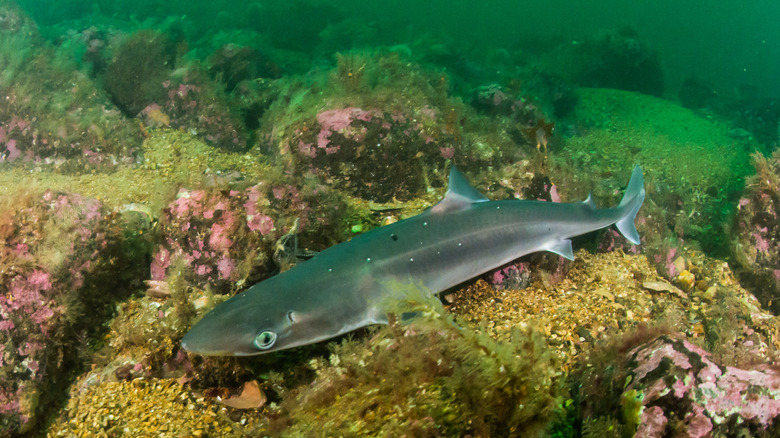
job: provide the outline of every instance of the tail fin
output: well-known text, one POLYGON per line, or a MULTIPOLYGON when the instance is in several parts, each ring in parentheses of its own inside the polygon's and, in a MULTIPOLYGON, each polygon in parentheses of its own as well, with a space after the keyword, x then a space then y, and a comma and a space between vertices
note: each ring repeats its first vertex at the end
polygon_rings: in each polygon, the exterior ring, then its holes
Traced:
POLYGON ((626 213, 620 220, 616 222, 616 226, 622 235, 632 243, 636 245, 640 244, 640 238, 634 224, 636 215, 643 203, 645 197, 644 182, 643 176, 641 168, 637 165, 634 169, 623 198, 617 208, 626 208, 626 213))

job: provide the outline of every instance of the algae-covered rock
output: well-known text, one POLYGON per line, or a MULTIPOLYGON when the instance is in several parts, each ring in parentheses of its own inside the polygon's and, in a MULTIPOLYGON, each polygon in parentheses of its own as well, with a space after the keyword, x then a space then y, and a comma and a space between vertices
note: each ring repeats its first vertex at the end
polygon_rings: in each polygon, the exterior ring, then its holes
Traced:
MULTIPOLYGON (((271 275, 277 268, 276 264, 284 264, 282 258, 296 257, 295 240, 298 234, 314 233, 328 227, 337 231, 340 220, 347 210, 343 205, 339 208, 340 199, 327 191, 268 181, 263 181, 245 188, 210 188, 194 190, 181 189, 173 202, 164 209, 160 227, 161 243, 151 264, 152 281, 163 281, 170 265, 178 258, 183 259, 189 268, 187 276, 196 287, 208 287, 219 293, 239 290, 271 275), (325 199, 329 201, 327 208, 320 202, 325 199), (286 234, 286 239, 277 243, 286 234)), ((321 234, 319 239, 326 238, 329 233, 321 234)))
POLYGON ((0 238, 4 243, 0 253, 0 288, 5 291, 0 300, 0 436, 11 436, 35 429, 52 401, 60 397, 73 372, 82 365, 89 340, 101 331, 102 321, 111 311, 113 302, 122 297, 131 278, 139 276, 139 260, 131 260, 122 236, 123 232, 117 217, 109 214, 99 201, 72 194, 47 191, 41 195, 25 194, 3 199, 0 220, 0 238))
POLYGON ((281 74, 281 68, 257 50, 248 45, 240 47, 233 44, 226 44, 215 51, 211 56, 209 62, 209 73, 215 78, 224 83, 227 91, 232 91, 240 82, 260 78, 279 78, 281 74))
POLYGON ((135 162, 142 137, 137 125, 124 119, 119 111, 112 107, 106 95, 91 81, 77 71, 75 63, 54 55, 54 49, 41 39, 34 25, 12 2, 1 2, 0 9, 1 24, 0 29, 0 65, 3 71, 0 77, 0 91, 3 97, 0 101, 0 162, 50 164, 69 171, 79 171, 85 167, 94 168, 114 167, 118 164, 135 162))
POLYGON ((244 150, 247 144, 245 128, 238 112, 231 107, 222 87, 210 77, 205 68, 196 62, 183 62, 178 51, 180 43, 165 33, 149 30, 142 30, 122 39, 105 71, 103 78, 104 86, 115 104, 129 117, 141 117, 148 127, 169 127, 191 131, 213 146, 232 151, 244 150))
POLYGON ((547 56, 546 63, 548 69, 563 75, 572 82, 585 87, 600 87, 639 92, 656 96, 663 95, 665 82, 663 67, 658 54, 649 44, 644 41, 631 28, 624 28, 618 31, 610 30, 586 38, 579 44, 563 44, 547 56))
MULTIPOLYGON (((694 437, 717 436, 738 436, 746 433, 755 436, 776 436, 780 428, 780 375, 768 366, 756 366, 746 369, 717 364, 708 352, 679 336, 662 335, 643 342, 617 359, 620 366, 628 367, 626 373, 605 374, 602 386, 608 400, 612 396, 614 389, 625 383, 618 399, 613 399, 612 410, 622 420, 624 436, 660 437, 679 434, 694 437)), ((598 416, 610 413, 608 409, 600 411, 592 411, 591 415, 598 416)), ((604 404, 602 400, 591 405, 604 404)), ((587 388, 591 393, 597 389, 587 388)))
POLYGON ((641 285, 655 297, 666 295, 672 299, 672 305, 661 307, 652 303, 652 324, 640 325, 594 344, 572 374, 572 385, 578 389, 576 398, 583 436, 665 436, 679 434, 690 436, 734 436, 748 432, 754 436, 774 436, 777 432, 779 407, 776 399, 780 384, 776 371, 780 341, 780 321, 764 310, 753 296, 741 287, 726 263, 697 256, 689 259, 689 267, 696 275, 698 281, 686 295, 670 285, 657 287, 645 277, 641 285))
POLYGON ((780 300, 776 300, 780 292, 780 152, 776 151, 769 158, 759 154, 753 155, 753 161, 757 174, 747 179, 744 195, 738 202, 738 210, 733 224, 731 228, 734 234, 732 244, 732 253, 746 284, 765 306, 769 307, 777 314, 780 310, 780 300))
POLYGON ((258 272, 267 276, 274 243, 281 234, 281 226, 277 229, 275 223, 281 219, 271 210, 266 187, 254 186, 243 191, 231 190, 222 191, 190 190, 180 190, 175 201, 166 208, 161 224, 162 244, 154 257, 151 267, 152 281, 161 281, 165 279, 168 268, 177 257, 184 259, 191 270, 187 276, 193 278, 195 284, 201 287, 209 286, 230 290, 239 280, 241 285, 250 277, 257 278, 258 272))
POLYGON ((129 36, 116 48, 113 60, 109 63, 105 72, 104 87, 111 97, 114 103, 126 114, 131 117, 137 115, 148 103, 165 100, 165 91, 161 84, 165 81, 176 66, 176 42, 171 40, 166 34, 152 30, 146 29, 129 36))
POLYGON ((353 53, 338 56, 336 68, 326 72, 313 72, 308 78, 293 78, 279 81, 277 85, 279 97, 264 114, 258 135, 265 151, 278 157, 291 172, 311 174, 325 183, 356 197, 382 202, 412 199, 443 183, 434 171, 441 168, 450 159, 464 169, 479 168, 513 160, 520 153, 500 122, 477 114, 459 100, 447 96, 447 76, 424 69, 395 52, 370 56, 353 53))

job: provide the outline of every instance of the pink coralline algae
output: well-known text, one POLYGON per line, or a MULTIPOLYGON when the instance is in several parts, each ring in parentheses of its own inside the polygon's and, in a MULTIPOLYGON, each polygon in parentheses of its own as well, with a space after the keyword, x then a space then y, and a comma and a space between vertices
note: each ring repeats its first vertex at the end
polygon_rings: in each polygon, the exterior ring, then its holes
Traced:
POLYGON ((613 228, 608 228, 603 234, 598 243, 598 252, 608 252, 613 251, 619 248, 628 254, 640 254, 640 246, 632 244, 619 233, 619 231, 613 228))
MULTIPOLYGON (((30 319, 39 327, 43 335, 48 335, 50 328, 47 323, 54 315, 55 311, 44 295, 47 291, 51 289, 51 284, 48 273, 38 270, 33 270, 27 278, 15 277, 10 281, 10 295, 7 297, 0 297, 0 305, 5 311, 20 312, 27 314, 30 319)), ((13 323, 13 321, 9 319, 9 322, 13 323)))
POLYGON ((317 120, 321 127, 321 129, 317 137, 317 143, 318 147, 327 150, 330 139, 331 133, 341 131, 345 129, 355 120, 370 121, 371 119, 370 113, 358 108, 349 107, 348 108, 328 110, 322 112, 317 115, 317 120))
MULTIPOLYGON (((653 263, 656 268, 661 275, 670 280, 674 280, 684 268, 680 266, 681 249, 678 245, 682 246, 683 241, 665 241, 656 247, 645 247, 641 249, 649 252, 648 257, 653 263)), ((640 248, 628 249, 624 247, 624 251, 629 252, 637 253, 640 248)), ((642 234, 640 229, 640 235, 642 234)))
POLYGON ((440 147, 440 152, 442 157, 446 159, 452 159, 454 156, 455 152, 454 148, 450 147, 440 147))
POLYGON ((241 191, 229 191, 181 190, 176 200, 169 205, 162 223, 163 237, 162 244, 155 254, 151 266, 152 280, 163 281, 174 258, 179 257, 186 262, 197 284, 230 288, 239 278, 238 266, 242 261, 255 256, 257 250, 269 254, 271 245, 279 235, 273 217, 274 213, 265 187, 261 184, 241 191))
POLYGON ((780 374, 766 365, 750 370, 718 365, 712 361, 709 353, 685 340, 671 336, 660 336, 632 350, 629 354, 629 363, 634 363, 629 384, 624 391, 638 391, 644 395, 640 426, 641 436, 656 437, 678 435, 697 437, 714 436, 739 436, 742 432, 761 430, 770 433, 780 431, 780 374))
POLYGON ((638 428, 635 436, 640 437, 646 437, 663 436, 663 432, 668 420, 664 415, 662 410, 659 406, 654 406, 643 410, 641 417, 641 422, 638 428))
POLYGON ((522 289, 531 284, 531 271, 527 262, 513 264, 488 273, 488 281, 499 290, 504 289, 522 289))
POLYGON ((0 226, 0 232, 5 243, 0 250, 0 287, 4 292, 0 297, 0 365, 3 371, 0 375, 0 429, 14 434, 24 430, 26 424, 41 413, 37 401, 44 404, 57 395, 44 391, 50 381, 64 379, 63 366, 54 366, 60 361, 71 362, 76 360, 74 350, 64 347, 63 338, 65 334, 84 329, 99 312, 97 303, 108 303, 120 280, 116 274, 121 258, 116 258, 113 266, 103 259, 117 253, 120 229, 111 222, 104 208, 98 201, 77 195, 48 191, 40 197, 22 201, 12 216, 6 216, 0 226), (54 226, 57 230, 57 240, 46 239, 54 226), (90 302, 90 311, 85 311, 83 300, 90 302), (52 254, 57 255, 57 263, 51 263, 52 254))
POLYGON ((274 224, 272 219, 268 215, 264 214, 260 211, 264 197, 258 186, 252 186, 247 191, 247 199, 244 204, 244 208, 246 213, 247 226, 253 231, 258 232, 262 235, 266 235, 272 232, 274 228, 274 224))
POLYGON ((753 237, 755 240, 755 245, 756 249, 760 252, 765 252, 769 251, 771 242, 766 236, 768 232, 768 227, 757 227, 756 231, 753 232, 753 237))
MULTIPOLYGON (((22 156, 22 152, 17 145, 17 139, 23 139, 31 135, 29 131, 29 123, 14 114, 9 121, 4 124, 0 125, 0 148, 4 148, 4 152, 0 157, 0 162, 14 162, 22 156)), ((28 161, 32 158, 32 151, 25 156, 25 160, 28 161)))
MULTIPOLYGON (((214 249, 220 252, 225 252, 232 246, 233 242, 230 236, 237 226, 235 216, 230 210, 225 210, 226 205, 218 206, 216 211, 222 211, 222 214, 218 222, 213 223, 211 226, 208 244, 214 249)), ((209 215, 207 211, 203 218, 209 219, 213 219, 213 215, 209 215)))

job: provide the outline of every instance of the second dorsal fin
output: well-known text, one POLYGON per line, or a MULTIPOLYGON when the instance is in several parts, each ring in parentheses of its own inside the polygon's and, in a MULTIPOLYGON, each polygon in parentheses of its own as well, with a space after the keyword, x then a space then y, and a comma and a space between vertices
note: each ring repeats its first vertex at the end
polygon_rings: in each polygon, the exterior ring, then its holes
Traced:
POLYGON ((596 209, 596 205, 593 199, 592 194, 593 193, 589 193, 587 199, 583 201, 583 205, 584 204, 590 208, 595 209, 596 209))
POLYGON ((468 208, 471 204, 479 202, 485 202, 489 200, 472 186, 471 186, 462 173, 453 166, 450 169, 448 189, 443 199, 430 210, 435 213, 441 213, 462 210, 468 208))

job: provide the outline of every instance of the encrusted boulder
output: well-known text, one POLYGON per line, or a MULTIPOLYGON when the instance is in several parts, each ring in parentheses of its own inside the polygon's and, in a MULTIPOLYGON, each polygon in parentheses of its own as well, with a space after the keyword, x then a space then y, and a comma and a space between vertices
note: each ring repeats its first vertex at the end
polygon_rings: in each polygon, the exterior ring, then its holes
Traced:
POLYGON ((103 78, 104 87, 114 103, 129 117, 140 117, 147 127, 168 127, 187 130, 194 133, 211 145, 228 150, 243 150, 247 145, 244 125, 238 112, 231 107, 222 86, 210 78, 205 68, 196 62, 183 63, 179 58, 177 42, 165 34, 149 30, 143 30, 124 38, 116 48, 113 58, 108 64, 103 78))
POLYGON ((738 271, 746 285, 756 296, 762 304, 769 307, 776 315, 780 310, 780 300, 775 299, 780 293, 780 151, 776 151, 769 159, 759 154, 753 155, 753 163, 758 173, 748 180, 743 196, 738 202, 738 210, 733 226, 732 254, 738 265, 738 271))
POLYGON ((336 66, 328 72, 313 71, 307 78, 282 79, 276 85, 278 98, 264 113, 257 136, 261 142, 261 149, 279 158, 290 171, 312 175, 327 184, 352 196, 376 202, 405 201, 424 195, 431 189, 443 186, 447 178, 434 172, 450 160, 463 170, 480 169, 515 159, 520 153, 500 120, 479 114, 459 100, 447 95, 447 76, 427 71, 396 52, 370 56, 355 54, 338 56, 336 66))
POLYGON ((192 268, 188 270, 195 285, 231 289, 239 279, 245 280, 251 274, 243 271, 269 269, 274 242, 280 235, 276 223, 280 219, 269 207, 270 201, 263 187, 254 186, 243 191, 231 190, 220 191, 194 190, 180 189, 176 199, 165 210, 161 225, 162 239, 151 266, 151 281, 163 281, 173 261, 178 257, 192 268))
POLYGON ((191 284, 199 288, 209 287, 218 293, 234 292, 270 275, 281 265, 295 257, 294 234, 318 233, 323 227, 332 226, 344 212, 337 199, 333 199, 329 209, 319 208, 318 204, 329 191, 303 188, 289 184, 260 183, 241 189, 216 189, 180 190, 175 200, 165 209, 161 224, 161 243, 153 258, 151 269, 151 281, 163 281, 176 258, 181 258, 188 267, 186 277, 191 284), (286 233, 288 238, 280 240, 286 233))
POLYGON ((338 187, 355 196, 387 203, 394 198, 407 200, 426 191, 424 167, 443 163, 445 159, 453 158, 454 148, 440 142, 441 133, 437 124, 438 111, 426 106, 417 112, 386 112, 382 110, 347 107, 324 110, 316 114, 316 121, 308 129, 306 122, 283 146, 282 153, 295 156, 297 163, 305 168, 312 168, 324 177, 335 180, 338 187), (398 162, 408 163, 397 167, 398 162))
POLYGON ((0 163, 50 164, 67 171, 82 171, 86 167, 93 169, 133 163, 140 148, 141 134, 137 125, 123 118, 120 112, 112 107, 107 96, 90 80, 78 72, 75 64, 55 60, 54 49, 42 40, 32 22, 10 2, 4 2, 0 9, 0 39, 7 43, 0 47, 0 58, 3 64, 3 77, 0 81, 0 91, 3 97, 0 101, 0 163))
POLYGON ((12 436, 33 430, 50 403, 59 398, 72 370, 80 366, 90 338, 98 333, 114 302, 121 297, 131 278, 142 276, 129 260, 123 248, 121 223, 97 201, 79 195, 46 191, 42 196, 24 195, 15 197, 0 209, 0 239, 4 243, 0 249, 0 397, 0 436, 12 436))
POLYGON ((755 365, 747 369, 717 364, 711 354, 681 337, 674 335, 660 335, 636 346, 619 359, 621 364, 601 371, 602 377, 593 380, 605 393, 604 401, 587 401, 585 410, 590 418, 584 420, 586 429, 596 430, 607 414, 618 418, 625 436, 659 437, 672 436, 706 437, 711 436, 776 436, 780 430, 780 375, 775 367, 767 365, 755 365), (626 366, 625 373, 618 371, 622 366, 626 366))

